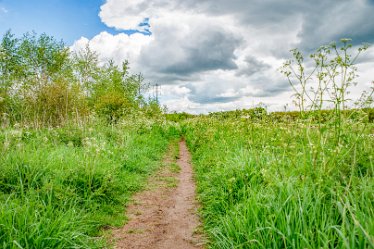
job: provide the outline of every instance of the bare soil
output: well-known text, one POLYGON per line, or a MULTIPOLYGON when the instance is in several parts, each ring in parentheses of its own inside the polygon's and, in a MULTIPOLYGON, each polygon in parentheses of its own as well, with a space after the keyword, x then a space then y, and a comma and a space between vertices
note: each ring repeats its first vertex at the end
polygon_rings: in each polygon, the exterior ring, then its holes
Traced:
POLYGON ((195 197, 195 184, 193 180, 193 173, 190 161, 190 155, 184 140, 179 142, 179 159, 176 161, 180 168, 178 174, 173 166, 173 160, 171 155, 167 156, 164 163, 167 165, 148 181, 149 188, 135 195, 132 204, 128 206, 127 211, 129 222, 122 228, 114 230, 113 233, 115 248, 122 248, 127 249, 131 248, 142 249, 148 248, 157 249, 190 249, 203 248, 203 242, 201 234, 198 231, 200 225, 198 217, 196 213, 198 206, 195 197))

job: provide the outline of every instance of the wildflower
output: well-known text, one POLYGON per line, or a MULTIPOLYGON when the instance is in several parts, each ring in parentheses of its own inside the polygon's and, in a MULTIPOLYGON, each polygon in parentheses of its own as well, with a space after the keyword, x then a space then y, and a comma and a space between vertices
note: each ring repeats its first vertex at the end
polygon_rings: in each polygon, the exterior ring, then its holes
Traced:
POLYGON ((6 140, 3 145, 4 146, 4 150, 7 150, 10 146, 10 142, 7 140, 6 140))

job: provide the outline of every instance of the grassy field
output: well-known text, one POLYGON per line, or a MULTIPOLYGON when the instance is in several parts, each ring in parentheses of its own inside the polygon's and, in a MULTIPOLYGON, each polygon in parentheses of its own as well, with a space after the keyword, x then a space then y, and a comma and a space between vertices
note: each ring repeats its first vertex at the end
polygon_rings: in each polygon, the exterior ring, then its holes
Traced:
POLYGON ((265 115, 249 119, 245 116, 246 117, 191 116, 178 123, 154 120, 128 121, 115 125, 88 125, 83 128, 68 126, 61 128, 30 129, 17 127, 3 129, 0 136, 0 247, 5 248, 107 248, 106 227, 123 225, 124 206, 132 195, 143 187, 147 176, 160 166, 160 162, 170 142, 184 134, 192 154, 198 190, 198 197, 202 205, 201 213, 205 231, 209 238, 209 248, 372 248, 374 244, 374 199, 373 124, 366 119, 344 120, 338 129, 333 123, 296 119, 291 122, 275 120, 265 115))
POLYGON ((84 128, 70 127, 36 130, 21 128, 4 129, 0 134, 0 248, 98 248, 105 247, 106 243, 105 236, 98 237, 99 231, 108 226, 121 225, 124 221, 123 213, 125 204, 132 193, 142 188, 146 177, 160 165, 160 161, 171 140, 179 136, 174 126, 155 121, 133 122, 112 126, 89 126, 84 128))
POLYGON ((374 160, 373 124, 349 121, 340 127, 338 137, 332 124, 315 124, 303 121, 285 122, 278 123, 268 119, 253 121, 237 118, 200 117, 184 121, 184 132, 193 157, 195 167, 199 198, 202 204, 202 215, 205 229, 211 241, 210 248, 373 248, 374 244, 374 160))
MULTIPOLYGON (((128 61, 117 64, 111 59, 105 64, 89 46, 79 51, 70 50, 63 42, 45 34, 28 33, 18 38, 10 30, 1 37, 0 45, 0 248, 100 248, 109 246, 106 231, 112 226, 119 226, 124 223, 123 211, 131 195, 142 188, 148 176, 160 166, 162 157, 171 142, 184 135, 192 154, 204 228, 210 240, 209 248, 374 248, 374 167, 373 163, 374 135, 373 87, 362 92, 357 99, 352 99, 350 93, 357 82, 359 55, 369 48, 368 43, 358 47, 347 38, 321 46, 313 53, 305 56, 297 49, 291 49, 292 58, 285 61, 278 70, 288 82, 292 91, 292 112, 287 111, 288 103, 284 106, 284 112, 268 113, 265 105, 260 104, 254 109, 219 112, 196 116, 188 113, 174 113, 166 114, 158 99, 158 83, 152 98, 150 83, 145 82, 141 73, 131 73, 128 61)), ((193 103, 194 90, 185 95, 193 103)), ((208 97, 220 99, 222 91, 208 97)), ((271 96, 274 89, 269 88, 264 96, 271 96)))

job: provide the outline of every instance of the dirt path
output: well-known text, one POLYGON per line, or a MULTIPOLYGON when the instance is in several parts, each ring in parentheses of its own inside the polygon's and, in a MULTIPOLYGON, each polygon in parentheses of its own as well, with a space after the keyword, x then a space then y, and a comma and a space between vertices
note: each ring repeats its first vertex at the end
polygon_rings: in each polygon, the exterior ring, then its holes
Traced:
POLYGON ((201 236, 196 232, 199 225, 199 220, 196 214, 197 206, 195 199, 195 185, 192 176, 192 168, 190 164, 190 155, 184 141, 179 142, 179 159, 177 160, 180 170, 173 163, 172 156, 168 156, 165 161, 167 165, 155 176, 150 179, 149 184, 150 188, 134 196, 134 203, 130 205, 127 210, 129 221, 124 227, 113 232, 115 242, 115 248, 132 248, 141 249, 145 248, 154 249, 188 249, 203 248, 201 236))

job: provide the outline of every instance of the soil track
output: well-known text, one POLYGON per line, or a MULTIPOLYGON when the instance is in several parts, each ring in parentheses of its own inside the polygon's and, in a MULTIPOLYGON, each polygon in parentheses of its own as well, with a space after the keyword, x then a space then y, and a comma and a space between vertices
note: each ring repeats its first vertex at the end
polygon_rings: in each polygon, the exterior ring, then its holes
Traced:
POLYGON ((203 248, 202 238, 197 231, 200 224, 196 214, 197 206, 195 199, 195 185, 193 179, 193 175, 192 168, 190 164, 190 155, 185 143, 182 139, 179 144, 179 159, 176 161, 180 168, 178 173, 172 171, 172 156, 168 155, 165 161, 166 166, 156 175, 149 180, 149 189, 135 195, 133 203, 128 207, 127 212, 130 221, 122 228, 113 231, 115 248, 133 249, 190 249, 203 248))

